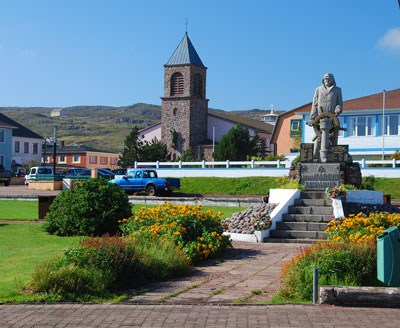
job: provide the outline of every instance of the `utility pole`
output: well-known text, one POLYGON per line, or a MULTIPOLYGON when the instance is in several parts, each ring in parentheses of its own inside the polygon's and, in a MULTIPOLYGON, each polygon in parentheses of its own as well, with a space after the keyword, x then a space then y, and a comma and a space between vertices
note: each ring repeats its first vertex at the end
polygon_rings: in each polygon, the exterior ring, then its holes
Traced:
POLYGON ((55 182, 56 170, 56 153, 57 137, 57 126, 54 126, 54 146, 53 163, 53 174, 54 180, 55 182))

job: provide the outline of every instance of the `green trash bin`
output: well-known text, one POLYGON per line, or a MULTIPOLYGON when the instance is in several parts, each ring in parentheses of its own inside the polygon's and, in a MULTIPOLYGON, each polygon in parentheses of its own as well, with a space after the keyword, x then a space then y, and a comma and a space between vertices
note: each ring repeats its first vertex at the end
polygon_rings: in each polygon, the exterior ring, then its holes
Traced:
POLYGON ((388 286, 393 287, 400 287, 400 233, 397 227, 392 227, 385 230, 382 234, 377 237, 377 279, 384 283, 388 286))

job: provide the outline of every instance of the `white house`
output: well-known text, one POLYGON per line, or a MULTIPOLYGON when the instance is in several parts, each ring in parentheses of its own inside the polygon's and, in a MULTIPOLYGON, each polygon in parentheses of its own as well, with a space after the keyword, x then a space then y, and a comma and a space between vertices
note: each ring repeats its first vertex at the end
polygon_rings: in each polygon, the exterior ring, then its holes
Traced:
POLYGON ((39 165, 41 161, 42 147, 43 137, 39 135, 27 128, 6 116, 0 113, 0 121, 4 122, 16 127, 13 131, 12 136, 12 142, 11 161, 12 167, 21 166, 26 166, 30 161, 34 161, 39 165))

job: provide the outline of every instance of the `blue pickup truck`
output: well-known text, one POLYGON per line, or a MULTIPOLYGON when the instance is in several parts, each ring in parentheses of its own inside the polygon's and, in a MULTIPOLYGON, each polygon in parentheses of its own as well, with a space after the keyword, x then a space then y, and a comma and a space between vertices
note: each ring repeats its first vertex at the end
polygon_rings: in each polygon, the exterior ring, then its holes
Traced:
POLYGON ((152 196, 159 194, 171 194, 173 190, 176 190, 180 188, 180 179, 174 178, 158 178, 156 170, 146 169, 129 169, 128 172, 122 178, 110 180, 109 183, 113 183, 119 185, 119 187, 129 193, 141 191, 146 191, 147 195, 152 196))

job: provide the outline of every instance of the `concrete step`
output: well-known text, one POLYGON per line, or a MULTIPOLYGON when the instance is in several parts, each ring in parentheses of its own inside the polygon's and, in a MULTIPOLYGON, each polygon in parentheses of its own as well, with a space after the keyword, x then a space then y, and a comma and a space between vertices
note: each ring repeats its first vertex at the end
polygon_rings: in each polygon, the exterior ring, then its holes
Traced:
POLYGON ((332 215, 333 211, 332 207, 328 207, 306 206, 289 206, 289 214, 305 214, 324 215, 332 215))
POLYGON ((303 239, 285 238, 265 238, 263 242, 266 243, 291 243, 308 244, 312 244, 323 240, 313 239, 303 239))
POLYGON ((300 198, 303 199, 328 199, 327 195, 326 195, 325 191, 307 191, 305 192, 301 192, 301 194, 300 198))
POLYGON ((289 239, 287 238, 306 239, 326 239, 327 237, 326 233, 321 231, 306 231, 286 230, 270 230, 270 237, 273 238, 284 238, 289 239))
POLYGON ((319 223, 299 222, 277 222, 276 225, 276 230, 287 230, 308 231, 325 231, 328 227, 327 223, 319 223))
POLYGON ((328 200, 320 199, 296 199, 294 205, 297 206, 327 206, 332 207, 332 201, 327 199, 328 200))
POLYGON ((287 222, 324 222, 329 223, 332 219, 332 214, 328 215, 323 215, 307 214, 309 215, 303 214, 283 214, 282 217, 282 221, 287 222))

